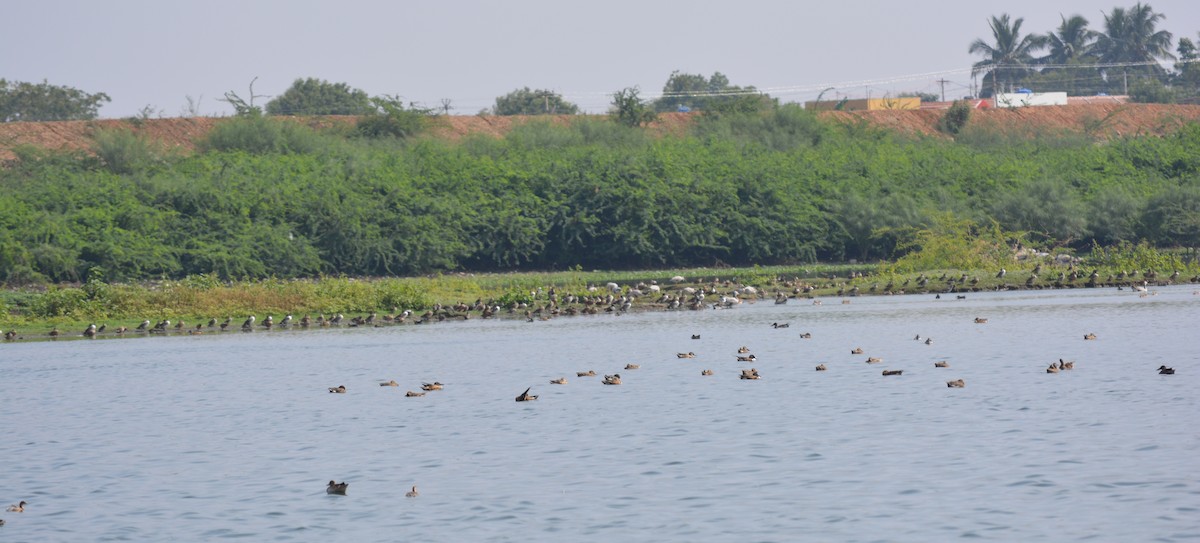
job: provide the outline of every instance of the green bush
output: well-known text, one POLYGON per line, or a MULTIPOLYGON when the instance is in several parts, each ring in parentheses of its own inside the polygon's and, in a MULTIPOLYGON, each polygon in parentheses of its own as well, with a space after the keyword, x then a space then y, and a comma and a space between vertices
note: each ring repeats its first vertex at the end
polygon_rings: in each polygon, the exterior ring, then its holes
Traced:
POLYGON ((426 294, 422 292, 414 285, 401 283, 394 281, 383 281, 376 284, 376 293, 379 299, 375 307, 388 308, 395 308, 399 310, 407 309, 414 310, 426 308, 432 306, 433 302, 426 294))
POLYGON ((145 138, 128 130, 118 130, 99 130, 93 137, 92 149, 105 167, 110 171, 117 174, 130 174, 161 161, 163 153, 160 149, 145 138))
POLYGON ((965 101, 957 100, 948 108, 939 121, 938 128, 941 132, 951 135, 958 135, 967 124, 969 120, 971 112, 971 106, 965 101))
POLYGON ((431 110, 416 107, 412 105, 406 109, 399 97, 375 97, 370 100, 375 109, 372 113, 359 118, 356 125, 357 133, 363 137, 372 138, 388 138, 405 139, 420 133, 428 126, 431 110))
POLYGON ((30 303, 29 312, 32 316, 40 318, 71 317, 85 317, 93 314, 95 306, 88 298, 87 293, 77 288, 62 288, 52 287, 46 292, 33 298, 30 303))
POLYGON ((199 142, 198 147, 205 152, 215 151, 220 152, 238 151, 257 155, 273 153, 288 154, 309 154, 322 150, 329 142, 313 130, 294 121, 275 119, 253 115, 247 115, 229 119, 217 124, 207 136, 199 142))

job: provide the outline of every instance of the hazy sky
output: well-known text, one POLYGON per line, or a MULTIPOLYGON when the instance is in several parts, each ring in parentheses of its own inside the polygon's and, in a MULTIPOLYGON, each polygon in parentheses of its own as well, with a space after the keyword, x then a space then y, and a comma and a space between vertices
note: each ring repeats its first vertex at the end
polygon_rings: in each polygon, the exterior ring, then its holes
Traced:
MULTIPOLYGON (((992 3, 920 0, 902 2, 714 1, 609 0, 584 3, 567 0, 425 1, 343 0, 336 2, 294 0, 118 1, 76 0, 11 0, 0 3, 6 24, 0 35, 0 78, 66 85, 112 97, 99 113, 106 118, 130 116, 149 105, 165 116, 180 116, 189 96, 198 99, 202 115, 227 115, 232 108, 217 100, 230 90, 248 98, 248 83, 257 76, 254 93, 269 97, 284 92, 296 78, 311 77, 346 83, 374 95, 393 94, 434 107, 449 99, 454 114, 473 114, 494 104, 494 98, 524 86, 554 90, 589 112, 604 112, 614 90, 639 85, 645 98, 655 96, 673 70, 708 75, 720 70, 737 86, 755 85, 786 102, 812 99, 826 86, 854 96, 916 91, 939 92, 936 80, 945 77, 947 97, 967 95, 971 83, 969 43, 978 36, 991 40, 987 17, 1006 12, 1026 19, 1022 31, 1042 33, 1058 26, 1061 15, 1083 14, 1098 31, 1103 25, 1103 12, 1127 3, 1017 0, 992 3)), ((1154 0, 1149 5, 1167 16, 1161 28, 1195 40, 1200 27, 1200 0, 1154 0)))

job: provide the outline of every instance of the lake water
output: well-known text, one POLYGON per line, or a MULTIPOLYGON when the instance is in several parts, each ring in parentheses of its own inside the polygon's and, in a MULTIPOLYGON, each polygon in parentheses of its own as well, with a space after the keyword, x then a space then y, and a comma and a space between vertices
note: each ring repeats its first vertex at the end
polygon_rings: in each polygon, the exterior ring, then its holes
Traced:
POLYGON ((964 538, 1000 541, 1179 541, 1200 539, 1200 295, 1182 285, 1142 298, 1127 291, 1091 290, 970 294, 965 301, 917 295, 774 304, 769 300, 732 309, 565 317, 531 323, 512 318, 384 328, 238 332, 109 341, 53 341, 0 343, 2 505, 28 500, 25 513, 1 513, 0 541, 194 541, 239 538, 251 541, 936 541, 964 538), (623 375, 621 387, 574 375, 584 370, 623 375), (436 379, 446 388, 414 399, 404 393, 436 379), (348 496, 329 496, 323 490, 330 479, 349 482, 348 496), (1074 370, 1048 375, 1044 368, 1060 358, 1077 361, 1074 370), (734 358, 743 344, 758 358, 752 365, 734 358), (532 385, 537 402, 517 403, 513 398, 532 385), (754 366, 763 379, 739 380, 740 370, 754 366), (1176 367, 1177 375, 1157 375, 1161 364, 1176 367), (948 389, 945 382, 960 377, 967 387, 948 389), (882 377, 883 369, 903 369, 903 376, 882 377), (339 384, 348 387, 346 395, 326 392, 339 384), (421 496, 404 497, 414 483, 421 496), (569 385, 548 384, 565 375, 569 385), (393 378, 401 387, 378 386, 393 378))

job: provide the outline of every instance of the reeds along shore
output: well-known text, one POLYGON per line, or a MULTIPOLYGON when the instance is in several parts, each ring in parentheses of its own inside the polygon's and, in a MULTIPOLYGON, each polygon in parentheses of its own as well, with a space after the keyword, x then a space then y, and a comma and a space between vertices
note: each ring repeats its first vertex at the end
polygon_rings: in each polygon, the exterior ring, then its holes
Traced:
POLYGON ((1113 288, 1143 297, 1156 295, 1155 287, 1184 283, 1200 283, 1200 274, 1185 276, 1178 272, 1082 270, 1072 263, 993 273, 935 272, 883 276, 868 270, 846 266, 815 276, 763 274, 763 269, 696 273, 688 278, 675 272, 630 272, 604 275, 600 272, 563 272, 559 274, 459 275, 436 278, 361 280, 340 278, 316 280, 270 281, 223 284, 190 280, 152 285, 89 285, 56 289, 32 296, 27 308, 9 306, 10 321, 0 327, 0 336, 9 341, 42 339, 103 338, 311 329, 316 328, 424 324, 478 318, 520 318, 531 322, 558 317, 644 310, 680 311, 728 308, 768 299, 778 304, 801 298, 812 304, 824 298, 839 298, 844 303, 857 296, 919 294, 947 300, 961 300, 972 292, 1056 288, 1113 288), (21 316, 22 311, 37 310, 57 298, 84 299, 64 317, 21 316), (377 311, 319 311, 321 307, 387 307, 377 311), (98 293, 91 299, 68 296, 72 291, 98 293), (474 293, 472 301, 434 302, 430 300, 463 299, 474 293), (127 308, 119 315, 112 308, 127 308))

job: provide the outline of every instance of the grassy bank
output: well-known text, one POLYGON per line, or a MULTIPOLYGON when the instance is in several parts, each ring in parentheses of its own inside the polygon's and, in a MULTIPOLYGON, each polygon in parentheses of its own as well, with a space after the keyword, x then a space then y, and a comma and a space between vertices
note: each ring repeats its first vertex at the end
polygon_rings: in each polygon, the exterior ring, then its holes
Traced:
POLYGON ((0 331, 16 330, 22 339, 48 338, 50 330, 58 328, 62 337, 80 337, 88 323, 107 324, 104 335, 113 335, 120 326, 135 329, 143 320, 171 322, 168 333, 216 331, 207 322, 232 318, 235 330, 247 316, 281 318, 344 314, 347 320, 377 312, 379 324, 409 324, 425 318, 430 321, 482 317, 479 306, 500 307, 497 318, 534 318, 621 310, 620 296, 636 289, 644 294, 632 301, 630 310, 666 310, 669 304, 661 298, 683 296, 682 311, 689 303, 685 288, 702 289, 710 293, 699 307, 709 308, 723 296, 738 296, 741 300, 770 302, 781 295, 789 299, 851 299, 857 296, 915 294, 963 294, 982 291, 1059 288, 1105 288, 1166 285, 1200 281, 1200 272, 1193 264, 1180 273, 1133 272, 1113 266, 1087 267, 1044 260, 1014 263, 1000 276, 996 269, 952 270, 895 273, 892 266, 826 265, 626 271, 580 271, 441 275, 425 277, 364 279, 339 277, 310 280, 276 280, 221 282, 205 275, 148 284, 108 284, 96 278, 81 286, 61 286, 42 291, 6 291, 0 299, 5 309, 0 331), (609 294, 607 283, 619 284, 616 301, 583 302, 589 298, 597 300, 609 294), (387 318, 407 311, 412 315, 400 323, 387 318), (551 304, 551 291, 558 296, 558 303, 551 304), (567 301, 572 294, 581 301, 567 301))

